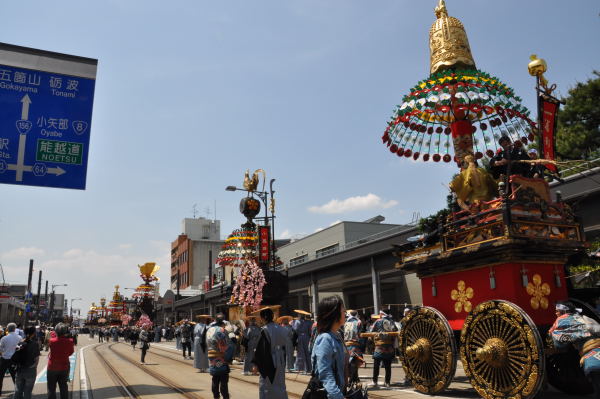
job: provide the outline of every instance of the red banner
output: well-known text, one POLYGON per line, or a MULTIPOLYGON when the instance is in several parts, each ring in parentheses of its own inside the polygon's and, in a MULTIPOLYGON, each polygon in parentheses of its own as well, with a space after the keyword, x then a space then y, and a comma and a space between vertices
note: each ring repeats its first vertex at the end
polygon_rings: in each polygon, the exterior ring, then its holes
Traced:
MULTIPOLYGON (((551 100, 542 96, 539 97, 540 105, 540 118, 542 134, 541 158, 546 159, 555 160, 555 136, 556 120, 559 107, 559 103, 551 100)), ((554 165, 545 165, 550 170, 556 173, 557 169, 554 165)))
POLYGON ((270 256, 270 226, 259 226, 259 258, 260 262, 264 262, 268 263, 270 256))

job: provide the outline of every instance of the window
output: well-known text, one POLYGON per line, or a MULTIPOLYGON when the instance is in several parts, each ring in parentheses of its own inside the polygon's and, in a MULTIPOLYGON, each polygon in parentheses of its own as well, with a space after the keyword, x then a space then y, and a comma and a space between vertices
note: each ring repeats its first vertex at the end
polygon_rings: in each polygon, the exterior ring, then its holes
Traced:
POLYGON ((335 253, 339 251, 339 243, 336 243, 336 244, 325 247, 315 251, 315 257, 318 258, 330 255, 335 253))
POLYGON ((290 267, 294 267, 295 266, 303 263, 307 261, 308 259, 308 255, 306 254, 301 256, 300 256, 290 259, 290 267))

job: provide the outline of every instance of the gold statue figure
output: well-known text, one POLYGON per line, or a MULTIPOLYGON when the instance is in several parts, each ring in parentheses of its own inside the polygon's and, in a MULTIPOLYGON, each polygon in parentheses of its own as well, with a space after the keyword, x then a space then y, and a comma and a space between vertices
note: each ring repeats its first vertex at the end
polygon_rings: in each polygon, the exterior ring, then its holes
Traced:
POLYGON ((477 167, 473 155, 467 155, 464 159, 467 166, 461 170, 460 174, 454 178, 450 184, 450 189, 456 193, 458 205, 463 209, 468 210, 473 205, 482 202, 490 201, 497 196, 497 187, 496 183, 490 174, 483 168, 477 167))
POLYGON ((257 169, 253 174, 251 178, 248 169, 245 173, 243 185, 244 189, 249 192, 253 192, 257 190, 256 189, 259 183, 259 173, 262 172, 263 176, 263 192, 266 180, 266 172, 262 169, 257 169))

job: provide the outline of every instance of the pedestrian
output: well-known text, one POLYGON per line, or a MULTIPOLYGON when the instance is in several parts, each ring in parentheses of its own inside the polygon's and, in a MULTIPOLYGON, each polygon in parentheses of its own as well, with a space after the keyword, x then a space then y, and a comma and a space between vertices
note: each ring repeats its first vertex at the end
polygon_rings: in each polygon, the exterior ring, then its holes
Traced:
POLYGON ((51 337, 49 344, 50 351, 48 356, 47 375, 47 379, 48 399, 56 399, 56 387, 58 383, 61 399, 68 399, 69 393, 68 386, 68 382, 70 367, 70 363, 69 359, 70 355, 74 353, 74 347, 73 340, 67 336, 70 334, 68 326, 62 323, 58 323, 54 329, 54 333, 51 337))
POLYGON ((207 329, 208 327, 206 323, 210 320, 210 316, 206 315, 199 315, 195 317, 197 317, 198 321, 194 327, 193 333, 194 341, 194 367, 199 370, 200 373, 205 373, 208 368, 208 359, 206 337, 207 329))
POLYGON ((181 340, 181 329, 179 324, 177 324, 176 327, 174 335, 175 335, 176 343, 176 348, 177 350, 181 350, 182 349, 181 340))
POLYGON ((18 345, 21 340, 21 336, 16 331, 17 327, 15 323, 8 323, 6 330, 9 333, 0 339, 0 351, 1 355, 0 364, 0 396, 2 393, 2 387, 5 374, 8 369, 14 384, 15 380, 15 370, 11 359, 18 345))
POLYGON ((285 329, 287 333, 286 346, 286 357, 287 371, 290 372, 294 369, 294 349, 295 333, 290 324, 290 321, 294 319, 290 316, 282 316, 277 319, 278 324, 279 324, 285 329))
POLYGON ((129 333, 129 341, 132 347, 132 350, 135 351, 135 348, 137 344, 138 340, 139 333, 138 332, 135 328, 132 328, 129 333))
POLYGON ((70 331, 71 339, 72 337, 74 345, 77 345, 78 339, 78 329, 74 327, 72 327, 70 331))
POLYGON ((274 314, 271 308, 267 307, 260 310, 260 316, 264 324, 260 332, 260 337, 254 352, 253 362, 260 372, 259 387, 259 399, 288 399, 285 381, 285 370, 286 366, 285 355, 285 349, 287 338, 287 331, 279 325, 273 322, 274 314))
POLYGON ((20 339, 25 339, 25 334, 22 328, 22 326, 21 324, 17 324, 16 333, 22 338, 20 339))
POLYGON ((139 339, 141 347, 141 364, 145 364, 145 359, 148 348, 149 350, 150 345, 149 343, 150 339, 150 335, 148 331, 148 327, 143 325, 142 329, 139 334, 139 339))
POLYGON ((242 334, 242 344, 245 348, 245 352, 243 372, 244 375, 249 375, 252 371, 253 367, 252 360, 254 356, 254 352, 261 336, 261 328, 256 325, 256 316, 248 316, 247 319, 248 325, 242 334))
POLYGON ((188 319, 185 319, 181 327, 181 343, 183 351, 183 355, 184 359, 191 358, 191 353, 192 327, 190 324, 188 319), (188 356, 186 356, 186 348, 187 350, 188 356))
POLYGON ((49 344, 51 337, 53 329, 52 327, 47 327, 44 339, 44 350, 47 351, 49 350, 49 344))
POLYGON ((344 325, 344 342, 350 354, 349 369, 349 382, 359 382, 358 369, 364 362, 363 359, 363 352, 360 340, 360 333, 362 329, 362 324, 358 317, 358 312, 355 310, 348 310, 346 321, 344 325))
POLYGON ((212 391, 214 399, 219 399, 221 395, 223 399, 229 399, 228 383, 230 370, 229 365, 233 358, 234 351, 234 347, 229 337, 229 332, 225 329, 224 316, 222 313, 218 313, 215 318, 214 322, 210 324, 206 336, 207 341, 209 364, 209 372, 212 377, 212 391))
POLYGON ((297 337, 297 354, 295 367, 296 371, 307 374, 311 372, 311 358, 309 349, 311 330, 313 323, 306 318, 310 318, 311 314, 303 310, 295 310, 295 312, 299 314, 299 318, 292 323, 292 327, 296 333, 297 337))
POLYGON ((345 388, 345 365, 347 361, 347 352, 338 330, 345 324, 345 308, 342 300, 338 295, 325 298, 319 302, 317 310, 317 337, 315 340, 311 359, 315 369, 314 373, 321 383, 327 394, 327 399, 343 399, 345 388))
POLYGON ((40 346, 36 334, 36 327, 31 326, 24 329, 25 339, 19 345, 12 359, 16 367, 15 390, 14 399, 31 399, 31 395, 35 382, 40 353, 40 346))
POLYGON ((385 378, 384 383, 385 387, 390 387, 391 381, 391 363, 395 356, 394 344, 395 336, 386 333, 397 331, 397 328, 391 315, 383 311, 380 311, 377 321, 372 325, 371 332, 383 333, 374 338, 375 348, 373 355, 374 364, 373 367, 373 386, 378 386, 379 371, 382 363, 385 370, 385 378))
POLYGON ((161 330, 160 326, 155 326, 154 333, 154 342, 156 343, 160 343, 161 341, 161 330))

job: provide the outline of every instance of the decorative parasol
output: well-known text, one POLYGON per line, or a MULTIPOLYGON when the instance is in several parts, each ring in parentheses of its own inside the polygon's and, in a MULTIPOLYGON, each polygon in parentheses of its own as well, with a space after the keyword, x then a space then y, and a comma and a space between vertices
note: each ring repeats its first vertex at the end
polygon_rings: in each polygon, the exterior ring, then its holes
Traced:
POLYGON ((154 291, 154 286, 150 284, 140 284, 136 289, 132 297, 141 297, 153 295, 154 291))
POLYGON ((221 248, 216 261, 221 267, 230 266, 240 267, 245 263, 246 259, 255 258, 256 256, 256 249, 258 238, 255 229, 245 228, 243 229, 236 229, 230 234, 221 248))
POLYGON ((521 99, 515 95, 513 90, 497 78, 483 71, 476 69, 464 27, 458 19, 448 16, 444 0, 440 0, 435 10, 437 19, 432 26, 430 32, 431 68, 429 77, 415 85, 395 110, 381 139, 391 152, 401 157, 437 162, 449 162, 453 160, 460 165, 466 155, 472 155, 477 159, 493 157, 499 148, 497 142, 500 137, 507 136, 517 146, 525 145, 535 139, 536 124, 529 117, 530 113, 521 103, 521 99))

